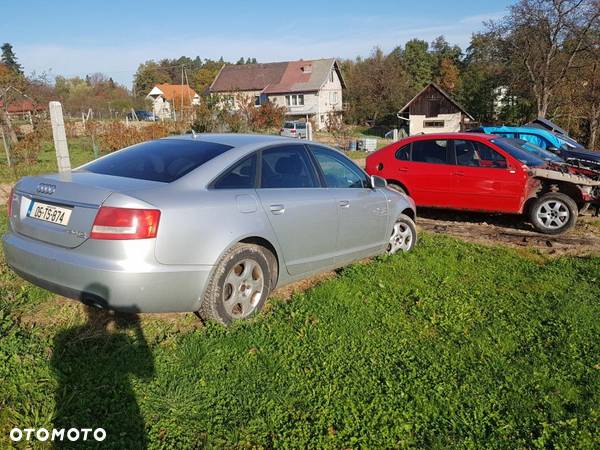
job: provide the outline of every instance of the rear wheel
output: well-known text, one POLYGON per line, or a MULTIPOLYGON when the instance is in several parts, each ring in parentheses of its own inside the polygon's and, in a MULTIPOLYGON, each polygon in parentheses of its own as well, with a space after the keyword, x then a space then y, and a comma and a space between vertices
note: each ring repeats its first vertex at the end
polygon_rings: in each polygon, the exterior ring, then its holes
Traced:
POLYGON ((396 221, 392 229, 386 252, 391 255, 400 251, 405 252, 411 251, 415 246, 417 239, 417 233, 415 224, 413 220, 405 214, 401 214, 396 221))
POLYGON ((565 232, 574 226, 576 222, 578 214, 578 208, 574 200, 565 194, 557 192, 551 192, 543 195, 536 200, 532 205, 530 211, 530 219, 532 224, 539 232, 547 234, 559 234, 565 232))
POLYGON ((224 324, 228 324, 235 320, 246 319, 261 309, 270 292, 272 268, 271 263, 273 257, 267 249, 257 245, 239 243, 234 246, 221 257, 209 282, 202 304, 198 313, 204 320, 214 320, 224 324))

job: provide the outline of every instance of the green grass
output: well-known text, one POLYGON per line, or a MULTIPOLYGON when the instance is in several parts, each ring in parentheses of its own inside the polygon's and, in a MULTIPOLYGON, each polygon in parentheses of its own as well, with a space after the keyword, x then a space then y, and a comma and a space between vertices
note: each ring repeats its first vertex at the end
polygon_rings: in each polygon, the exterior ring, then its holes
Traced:
MULTIPOLYGON (((0 183, 13 183, 23 176, 36 175, 53 172, 57 172, 57 165, 55 149, 52 141, 47 141, 42 144, 42 149, 38 158, 37 163, 33 164, 20 163, 12 168, 8 167, 3 148, 0 154, 0 183)), ((71 162, 71 167, 74 168, 87 162, 94 158, 93 148, 90 139, 82 137, 83 138, 71 138, 68 143, 71 162)))
POLYGON ((175 322, 143 317, 142 321, 119 319, 107 326, 95 314, 87 318, 75 304, 57 305, 48 293, 19 280, 2 265, 0 295, 0 448, 11 427, 104 427, 109 435, 101 448, 248 448, 252 447, 337 448, 597 448, 600 444, 600 258, 563 258, 551 260, 506 249, 482 247, 439 236, 425 235, 413 254, 384 257, 344 269, 334 278, 288 300, 272 300, 266 311, 250 321, 227 329, 214 325, 196 329, 190 317, 175 322))

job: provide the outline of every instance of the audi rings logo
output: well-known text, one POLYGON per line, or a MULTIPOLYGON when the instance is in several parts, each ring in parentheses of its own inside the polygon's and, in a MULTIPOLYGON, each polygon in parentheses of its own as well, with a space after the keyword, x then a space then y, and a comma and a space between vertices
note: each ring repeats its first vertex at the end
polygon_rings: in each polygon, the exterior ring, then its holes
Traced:
POLYGON ((56 189, 56 186, 51 184, 41 183, 37 186, 36 191, 39 193, 43 194, 50 195, 54 193, 56 189))

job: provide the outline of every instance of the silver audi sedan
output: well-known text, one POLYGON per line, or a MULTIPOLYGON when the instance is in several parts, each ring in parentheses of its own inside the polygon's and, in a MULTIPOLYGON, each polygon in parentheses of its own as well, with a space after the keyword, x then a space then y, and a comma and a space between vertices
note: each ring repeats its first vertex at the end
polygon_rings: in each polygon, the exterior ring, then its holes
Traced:
POLYGON ((411 250, 416 243, 415 204, 409 197, 386 188, 385 180, 369 176, 346 156, 326 146, 275 136, 223 134, 201 134, 172 137, 138 144, 110 154, 67 173, 21 178, 9 198, 9 232, 2 238, 6 260, 10 267, 24 278, 51 291, 99 307, 132 312, 197 312, 204 318, 226 323, 249 316, 261 308, 273 288, 380 253, 411 250))

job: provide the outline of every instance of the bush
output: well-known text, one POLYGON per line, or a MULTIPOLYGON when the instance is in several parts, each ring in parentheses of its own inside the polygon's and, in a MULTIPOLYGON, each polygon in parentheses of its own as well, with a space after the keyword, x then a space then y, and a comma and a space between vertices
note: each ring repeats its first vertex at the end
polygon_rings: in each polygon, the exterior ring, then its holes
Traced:
POLYGON ((164 123, 134 124, 127 125, 118 121, 108 123, 103 126, 99 138, 101 150, 110 152, 145 141, 162 138, 169 135, 169 129, 164 123))
POLYGON ((22 135, 17 142, 14 142, 11 147, 11 151, 13 162, 17 164, 22 163, 30 165, 37 163, 39 155, 43 148, 44 143, 52 140, 52 131, 49 123, 35 123, 33 132, 22 135))

